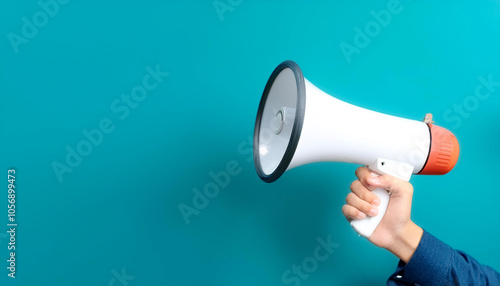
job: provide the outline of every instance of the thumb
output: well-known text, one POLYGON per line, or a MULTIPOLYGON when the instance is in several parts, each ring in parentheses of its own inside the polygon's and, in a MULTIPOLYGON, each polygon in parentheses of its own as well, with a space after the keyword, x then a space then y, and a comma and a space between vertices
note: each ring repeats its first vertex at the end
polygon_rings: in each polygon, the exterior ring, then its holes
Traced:
POLYGON ((395 177, 390 175, 385 174, 378 176, 370 176, 367 180, 368 184, 374 187, 379 187, 388 190, 391 194, 392 197, 412 197, 413 191, 413 186, 408 182, 395 177))

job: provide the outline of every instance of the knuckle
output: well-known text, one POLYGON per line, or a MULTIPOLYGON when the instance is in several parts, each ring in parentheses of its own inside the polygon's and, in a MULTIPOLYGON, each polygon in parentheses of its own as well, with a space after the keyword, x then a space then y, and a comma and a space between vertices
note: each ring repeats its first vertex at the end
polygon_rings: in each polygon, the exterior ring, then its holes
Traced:
POLYGON ((368 181, 368 177, 364 177, 363 179, 362 177, 362 183, 364 187, 368 190, 374 190, 375 188, 375 187, 371 185, 368 181))
POLYGON ((360 166, 362 167, 358 167, 355 172, 356 176, 359 178, 364 176, 366 172, 366 167, 360 166))
POLYGON ((371 209, 371 205, 367 203, 364 203, 362 207, 362 211, 365 213, 369 213, 371 209))
POLYGON ((351 193, 348 194, 346 198, 346 203, 350 205, 352 202, 354 198, 353 196, 355 195, 355 194, 351 192, 351 193))
POLYGON ((359 196, 362 200, 366 201, 369 200, 371 195, 372 195, 370 191, 366 190, 359 192, 359 196))
POLYGON ((363 201, 364 200, 369 203, 371 203, 375 200, 376 196, 376 195, 371 192, 366 192, 364 195, 363 201))
POLYGON ((358 176, 358 175, 362 169, 362 167, 358 167, 355 171, 356 176, 358 176))
POLYGON ((353 190, 355 189, 359 186, 360 182, 359 180, 356 180, 352 182, 350 186, 351 191, 355 191, 353 190))

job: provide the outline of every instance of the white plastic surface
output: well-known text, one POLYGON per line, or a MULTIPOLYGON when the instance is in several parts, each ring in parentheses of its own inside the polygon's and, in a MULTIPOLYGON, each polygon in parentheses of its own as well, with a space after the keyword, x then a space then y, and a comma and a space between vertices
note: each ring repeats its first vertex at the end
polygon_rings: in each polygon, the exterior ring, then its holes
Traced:
POLYGON ((306 93, 306 108, 302 130, 297 148, 288 169, 309 163, 331 161, 353 163, 363 165, 369 165, 378 158, 385 158, 410 164, 415 167, 413 173, 418 173, 424 166, 428 155, 430 143, 430 134, 428 126, 423 122, 389 115, 373 111, 350 104, 329 95, 319 89, 305 79, 306 93))
MULTIPOLYGON (((379 197, 381 202, 378 208, 379 211, 378 215, 371 217, 367 217, 363 219, 351 221, 351 225, 359 235, 366 237, 370 237, 377 227, 385 214, 389 202, 390 196, 387 190, 381 188, 377 188, 372 192, 379 197)), ((406 181, 410 181, 409 180, 413 171, 413 166, 409 165, 409 164, 386 159, 378 158, 377 160, 368 166, 372 170, 380 174, 388 174, 406 181)))

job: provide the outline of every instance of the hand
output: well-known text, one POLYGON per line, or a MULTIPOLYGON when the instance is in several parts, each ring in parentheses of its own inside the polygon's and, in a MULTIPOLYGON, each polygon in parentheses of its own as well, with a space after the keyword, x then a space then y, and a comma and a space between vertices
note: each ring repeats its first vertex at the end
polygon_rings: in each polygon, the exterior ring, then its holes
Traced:
POLYGON ((361 167, 356 170, 356 176, 359 178, 351 184, 351 190, 346 199, 347 204, 343 206, 342 211, 348 220, 361 219, 367 216, 372 216, 378 213, 377 207, 380 203, 379 198, 374 194, 371 191, 378 187, 388 190, 391 194, 388 206, 385 215, 373 233, 368 239, 374 244, 387 249, 404 261, 408 262, 417 248, 423 233, 423 230, 411 221, 411 206, 413 191, 413 186, 408 182, 399 179, 389 175, 381 175, 377 174, 365 167, 361 167))

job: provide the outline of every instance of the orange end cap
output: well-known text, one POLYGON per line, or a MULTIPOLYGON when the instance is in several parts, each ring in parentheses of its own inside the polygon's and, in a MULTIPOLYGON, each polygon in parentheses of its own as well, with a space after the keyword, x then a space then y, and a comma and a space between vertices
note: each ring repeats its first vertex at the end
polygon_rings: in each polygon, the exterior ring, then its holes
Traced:
POLYGON ((448 173, 455 165, 458 159, 459 153, 459 145, 457 139, 451 132, 444 128, 435 125, 429 124, 431 135, 431 146, 427 162, 419 174, 436 175, 440 175, 448 173))

